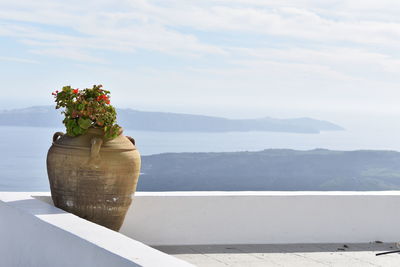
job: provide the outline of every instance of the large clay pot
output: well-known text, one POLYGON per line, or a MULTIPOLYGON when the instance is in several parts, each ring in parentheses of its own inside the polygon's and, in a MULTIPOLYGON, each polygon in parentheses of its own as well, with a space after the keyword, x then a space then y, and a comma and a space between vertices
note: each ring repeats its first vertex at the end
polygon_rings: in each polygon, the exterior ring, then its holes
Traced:
POLYGON ((118 231, 122 224, 126 213, 132 201, 132 197, 135 191, 140 171, 141 158, 139 153, 136 149, 134 140, 130 137, 126 137, 121 133, 117 138, 110 140, 104 139, 103 129, 89 129, 88 133, 77 137, 71 137, 59 132, 54 134, 53 143, 48 152, 47 159, 47 168, 53 202, 55 206, 81 217, 109 228, 118 231))

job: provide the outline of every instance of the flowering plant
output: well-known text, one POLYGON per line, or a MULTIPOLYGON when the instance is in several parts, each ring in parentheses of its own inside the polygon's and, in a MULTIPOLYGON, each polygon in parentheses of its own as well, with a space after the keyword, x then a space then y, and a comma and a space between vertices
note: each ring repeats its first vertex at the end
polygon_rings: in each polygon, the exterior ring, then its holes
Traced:
POLYGON ((85 134, 89 128, 100 128, 104 129, 105 137, 111 139, 115 138, 121 133, 122 129, 116 122, 116 112, 114 107, 110 105, 110 92, 102 89, 102 85, 94 85, 91 89, 87 88, 82 90, 74 89, 70 86, 64 86, 61 91, 56 91, 51 94, 55 97, 56 109, 63 108, 65 109, 61 112, 66 116, 63 122, 66 127, 67 135, 74 136, 85 134))

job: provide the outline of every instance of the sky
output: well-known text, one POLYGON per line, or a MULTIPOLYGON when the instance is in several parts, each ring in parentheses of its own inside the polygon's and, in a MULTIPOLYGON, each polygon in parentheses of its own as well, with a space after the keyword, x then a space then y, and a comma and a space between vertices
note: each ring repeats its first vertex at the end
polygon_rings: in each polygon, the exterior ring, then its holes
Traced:
POLYGON ((111 93, 112 104, 122 108, 215 115, 235 118, 272 116, 277 117, 310 116, 320 118, 331 118, 333 113, 347 117, 351 114, 400 114, 400 16, 400 1, 293 0, 204 0, 200 1, 184 0, 161 1, 129 0, 64 1, 44 0, 0 0, 0 80, 2 84, 0 110, 39 105, 53 105, 51 92, 65 85, 81 88, 90 87, 94 84, 103 84, 111 93))

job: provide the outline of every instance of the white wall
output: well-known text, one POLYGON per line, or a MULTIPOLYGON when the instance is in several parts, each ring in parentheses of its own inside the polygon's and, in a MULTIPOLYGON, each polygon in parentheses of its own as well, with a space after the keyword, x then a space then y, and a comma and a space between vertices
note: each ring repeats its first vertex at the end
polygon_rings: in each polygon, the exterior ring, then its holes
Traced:
POLYGON ((386 192, 199 192, 137 193, 121 230, 123 234, 151 245, 204 244, 246 244, 269 243, 329 243, 336 242, 343 243, 369 242, 377 240, 389 242, 400 241, 399 225, 400 221, 400 192, 386 192))
POLYGON ((0 266, 3 261, 18 265, 8 264, 4 266, 55 266, 54 261, 61 262, 56 266, 90 266, 94 259, 101 263, 95 266, 136 266, 135 264, 146 266, 169 266, 166 262, 176 266, 187 264, 138 242, 153 245, 286 243, 351 243, 376 241, 393 242, 400 241, 400 232, 397 227, 400 220, 400 191, 388 192, 182 192, 152 193, 138 192, 128 213, 120 234, 62 211, 46 203, 52 203, 48 193, 0 193, 0 266))
POLYGON ((0 266, 9 267, 64 267, 68 266, 75 267, 105 267, 152 266, 156 267, 163 266, 193 266, 185 262, 147 246, 142 243, 58 209, 42 201, 31 197, 29 193, 6 193, 0 192, 0 266))

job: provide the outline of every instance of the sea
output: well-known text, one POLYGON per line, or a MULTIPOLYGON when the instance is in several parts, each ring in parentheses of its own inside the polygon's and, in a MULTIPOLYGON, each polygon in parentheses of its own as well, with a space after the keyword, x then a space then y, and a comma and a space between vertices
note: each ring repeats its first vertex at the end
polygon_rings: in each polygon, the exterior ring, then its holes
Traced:
MULTIPOLYGON (((124 134, 131 136, 136 140, 136 145, 142 155, 177 152, 224 152, 247 151, 258 151, 271 148, 305 150, 320 148, 336 150, 350 150, 367 149, 390 150, 400 151, 399 131, 389 131, 371 127, 370 131, 366 129, 325 132, 317 134, 309 134, 266 132, 230 132, 222 133, 172 132, 157 132, 125 130, 124 134)), ((49 191, 49 186, 46 169, 46 155, 51 144, 51 140, 54 132, 64 130, 60 128, 18 127, 0 126, 0 191, 49 191)))

